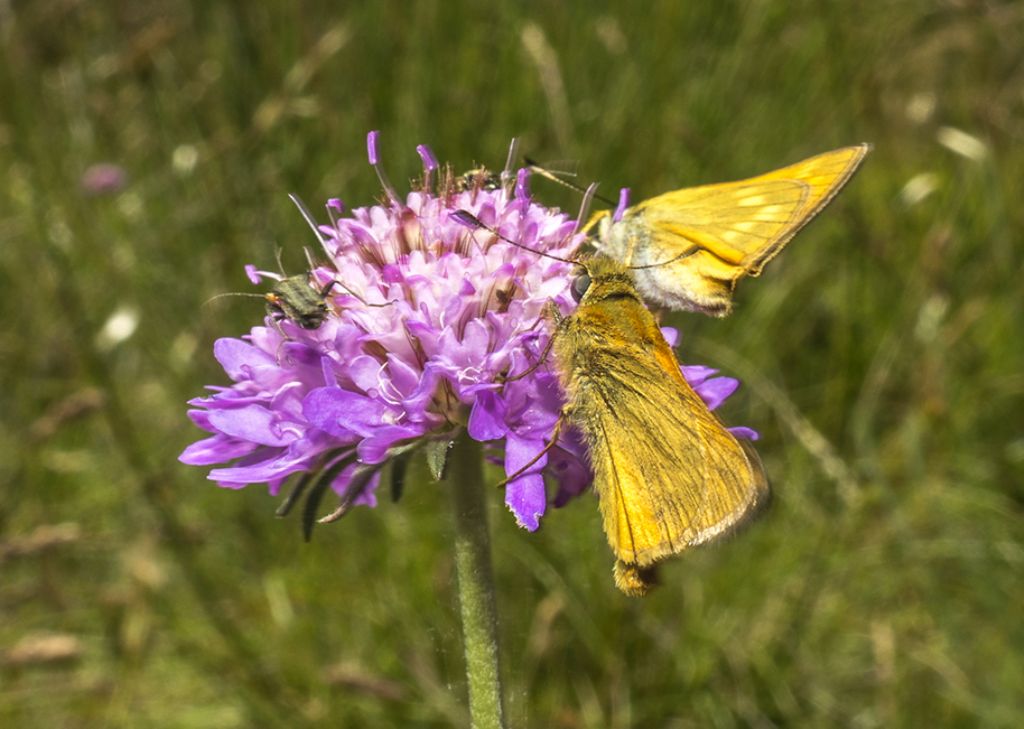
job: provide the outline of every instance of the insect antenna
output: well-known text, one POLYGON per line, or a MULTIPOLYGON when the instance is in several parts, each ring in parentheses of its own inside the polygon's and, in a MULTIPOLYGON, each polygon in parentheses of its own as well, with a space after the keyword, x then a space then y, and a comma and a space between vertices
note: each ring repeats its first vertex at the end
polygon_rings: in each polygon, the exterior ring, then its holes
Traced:
MULTIPOLYGON (((670 259, 656 263, 634 266, 627 266, 627 270, 640 270, 661 267, 682 259, 694 254, 700 250, 700 246, 696 246, 691 250, 686 251, 670 259)), ((612 221, 616 223, 620 221, 628 207, 630 190, 629 188, 621 188, 618 202, 615 210, 612 216, 612 221)))
POLYGON ((391 300, 381 303, 372 303, 367 301, 358 293, 347 286, 342 282, 335 279, 326 285, 323 294, 325 297, 332 287, 337 286, 341 288, 348 294, 352 296, 365 306, 370 307, 385 307, 394 304, 398 299, 391 300))
POLYGON ((218 299, 226 297, 252 297, 261 299, 265 299, 265 295, 261 294, 234 292, 225 292, 213 296, 204 301, 202 305, 206 306, 218 299))

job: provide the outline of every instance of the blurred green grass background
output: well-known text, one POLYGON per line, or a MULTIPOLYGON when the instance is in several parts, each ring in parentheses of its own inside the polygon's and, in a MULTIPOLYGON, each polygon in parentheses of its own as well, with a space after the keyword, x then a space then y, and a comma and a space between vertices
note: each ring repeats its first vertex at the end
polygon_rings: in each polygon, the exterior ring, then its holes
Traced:
MULTIPOLYGON (((365 159, 365 133, 381 128, 385 165, 396 182, 419 174, 415 144, 426 143, 457 169, 500 164, 513 134, 536 159, 577 161, 582 180, 633 188, 634 200, 680 186, 749 176, 834 147, 869 140, 876 148, 849 189, 757 279, 740 285, 736 313, 726 321, 680 315, 683 361, 715 364, 747 381, 725 416, 762 430, 761 452, 777 493, 773 509, 743 536, 667 564, 661 588, 641 602, 617 594, 593 498, 549 514, 537 535, 518 530, 495 492, 490 498, 509 717, 514 727, 1020 726, 1024 719, 1024 524, 1024 320, 1021 183, 1024 178, 1024 4, 979 1, 907 2, 537 3, 224 3, 17 1, 0 3, 0 258, 2 262, 0 528, 0 726, 23 727, 460 726, 467 722, 446 493, 418 472, 401 503, 357 511, 303 544, 296 520, 274 520, 275 501, 256 485, 240 493, 220 490, 175 458, 200 432, 186 420, 184 401, 227 379, 210 354, 214 338, 240 335, 263 317, 260 301, 230 298, 203 306, 214 293, 250 290, 242 264, 271 268, 279 246, 289 270, 301 270, 310 234, 285 195, 295 191, 315 208, 330 195, 366 205, 380 193, 365 159), (116 194, 86 195, 79 178, 99 161, 123 166, 129 182, 116 194), (140 321, 127 340, 117 334, 118 317, 140 321)), ((537 183, 534 191, 574 211, 575 198, 537 183)))

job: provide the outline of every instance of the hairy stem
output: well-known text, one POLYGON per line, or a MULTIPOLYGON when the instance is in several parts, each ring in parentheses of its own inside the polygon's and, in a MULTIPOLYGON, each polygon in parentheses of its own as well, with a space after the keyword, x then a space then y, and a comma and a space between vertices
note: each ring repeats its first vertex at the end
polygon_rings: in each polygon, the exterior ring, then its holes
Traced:
POLYGON ((502 700, 497 637, 497 616, 488 527, 484 496, 486 491, 482 476, 482 451, 479 445, 463 433, 455 443, 449 459, 447 480, 451 489, 454 512, 455 536, 455 558, 465 649, 471 721, 474 729, 502 729, 505 725, 502 700))

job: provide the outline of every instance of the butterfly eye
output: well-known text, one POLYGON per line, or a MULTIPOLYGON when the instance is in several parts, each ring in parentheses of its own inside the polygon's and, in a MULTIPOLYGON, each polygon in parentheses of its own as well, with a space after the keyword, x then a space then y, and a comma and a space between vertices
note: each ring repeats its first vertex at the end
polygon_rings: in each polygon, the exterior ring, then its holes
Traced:
POLYGON ((585 273, 579 275, 574 278, 571 287, 571 293, 575 301, 578 303, 587 291, 591 283, 591 279, 589 275, 585 273))

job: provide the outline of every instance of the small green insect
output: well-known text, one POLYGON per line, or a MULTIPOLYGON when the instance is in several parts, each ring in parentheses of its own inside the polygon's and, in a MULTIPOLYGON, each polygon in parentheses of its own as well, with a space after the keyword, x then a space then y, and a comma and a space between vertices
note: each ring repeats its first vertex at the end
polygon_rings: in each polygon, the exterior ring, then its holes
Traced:
POLYGON ((265 301, 267 314, 273 319, 275 327, 280 331, 280 321, 289 320, 305 330, 316 330, 322 325, 330 311, 327 298, 331 291, 336 285, 343 287, 338 281, 330 281, 320 289, 311 279, 311 271, 300 275, 286 276, 261 272, 262 275, 276 278, 276 282, 271 291, 264 294, 234 293, 225 293, 214 296, 205 303, 221 298, 232 296, 260 298, 265 301))
MULTIPOLYGON (((305 330, 316 330, 325 322, 331 310, 328 298, 333 288, 337 287, 366 306, 387 306, 394 302, 368 304, 361 295, 347 287, 344 283, 335 279, 322 285, 314 273, 318 268, 309 249, 304 249, 308 267, 306 273, 289 276, 284 271, 280 249, 277 253, 277 261, 280 274, 263 271, 252 271, 260 275, 250 279, 259 283, 259 276, 273 278, 276 282, 270 291, 264 294, 226 293, 212 297, 206 303, 222 297, 231 296, 255 297, 264 299, 267 313, 273 321, 276 329, 286 338, 285 332, 281 330, 280 322, 288 320, 305 330)), ((320 243, 325 244, 326 240, 313 216, 297 196, 289 195, 320 243)), ((328 205, 328 215, 332 214, 328 205)))
POLYGON ((319 328, 328 314, 327 296, 337 282, 331 281, 319 290, 312 284, 308 273, 283 278, 278 281, 271 291, 265 294, 267 313, 277 321, 288 319, 304 329, 314 330, 319 328))

